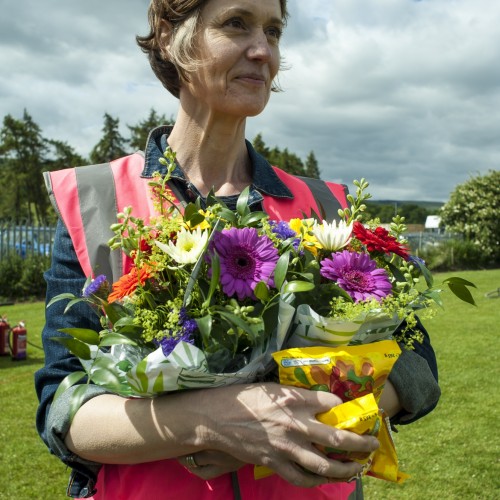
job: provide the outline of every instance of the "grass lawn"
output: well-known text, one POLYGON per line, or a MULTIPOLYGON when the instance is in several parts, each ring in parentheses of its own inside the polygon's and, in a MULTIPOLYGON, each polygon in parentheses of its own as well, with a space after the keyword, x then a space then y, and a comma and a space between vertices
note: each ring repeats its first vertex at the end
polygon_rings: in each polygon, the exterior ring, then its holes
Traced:
MULTIPOLYGON (((473 292, 479 308, 473 308, 449 297, 445 296, 445 310, 425 323, 430 333, 439 363, 442 398, 436 410, 425 418, 407 427, 401 426, 395 437, 401 469, 412 476, 404 485, 397 485, 370 478, 364 478, 366 499, 500 499, 500 440, 498 434, 500 394, 495 383, 499 377, 498 336, 500 332, 500 299, 485 299, 485 293, 500 287, 500 270, 488 271, 451 273, 475 282, 479 289, 473 292)), ((40 334, 43 323, 44 307, 42 303, 0 306, 0 315, 6 314, 11 324, 26 320, 29 342, 27 360, 14 362, 8 356, 0 359, 0 499, 64 499, 68 473, 63 465, 50 455, 36 433, 34 420, 37 402, 33 386, 33 374, 43 363, 43 352, 35 346, 40 346, 40 334)), ((438 275, 437 282, 448 275, 438 275)))

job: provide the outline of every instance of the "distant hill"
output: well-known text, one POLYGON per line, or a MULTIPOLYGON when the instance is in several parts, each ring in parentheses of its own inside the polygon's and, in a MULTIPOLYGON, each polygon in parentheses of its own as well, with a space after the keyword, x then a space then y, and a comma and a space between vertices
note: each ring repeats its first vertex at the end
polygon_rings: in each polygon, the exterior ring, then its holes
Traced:
POLYGON ((371 199, 367 201, 369 204, 378 205, 391 205, 400 207, 404 205, 416 205, 420 207, 424 208, 429 211, 439 211, 444 204, 444 202, 434 201, 426 201, 418 200, 420 201, 408 200, 379 200, 371 199))

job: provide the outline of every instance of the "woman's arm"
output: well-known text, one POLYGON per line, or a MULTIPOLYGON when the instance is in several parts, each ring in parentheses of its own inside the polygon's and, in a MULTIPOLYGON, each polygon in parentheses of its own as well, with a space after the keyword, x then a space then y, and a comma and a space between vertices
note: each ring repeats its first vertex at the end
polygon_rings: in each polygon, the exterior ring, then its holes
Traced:
POLYGON ((84 459, 104 463, 137 463, 177 457, 206 450, 222 452, 234 458, 237 464, 250 463, 269 466, 289 482, 307 487, 325 483, 330 479, 346 480, 360 472, 362 466, 353 462, 344 463, 326 458, 313 443, 349 451, 370 452, 378 447, 378 441, 370 436, 360 436, 350 432, 335 429, 316 420, 316 414, 326 411, 341 402, 337 397, 331 394, 268 383, 264 384, 237 385, 207 390, 179 392, 152 399, 126 399, 111 395, 102 395, 90 400, 78 410, 66 438, 67 447, 84 459))

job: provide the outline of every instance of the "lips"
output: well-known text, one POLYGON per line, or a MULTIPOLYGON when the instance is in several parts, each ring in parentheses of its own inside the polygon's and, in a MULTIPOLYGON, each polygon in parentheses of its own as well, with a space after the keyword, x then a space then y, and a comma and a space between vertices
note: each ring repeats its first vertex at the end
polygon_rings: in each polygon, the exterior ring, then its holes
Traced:
POLYGON ((238 76, 237 79, 249 82, 250 83, 261 84, 265 84, 267 79, 262 75, 261 74, 253 73, 246 73, 248 74, 243 74, 238 76))

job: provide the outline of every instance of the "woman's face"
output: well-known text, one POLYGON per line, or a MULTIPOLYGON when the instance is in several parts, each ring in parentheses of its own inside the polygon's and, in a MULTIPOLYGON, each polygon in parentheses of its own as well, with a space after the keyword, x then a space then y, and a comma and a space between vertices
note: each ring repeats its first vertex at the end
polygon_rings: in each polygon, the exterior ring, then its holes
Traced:
POLYGON ((189 82, 181 84, 181 104, 195 106, 193 111, 219 114, 240 117, 254 116, 262 112, 268 102, 273 80, 278 71, 280 63, 279 41, 283 27, 281 9, 279 0, 209 0, 202 10, 202 17, 200 29, 196 39, 201 65, 188 75, 189 82))

